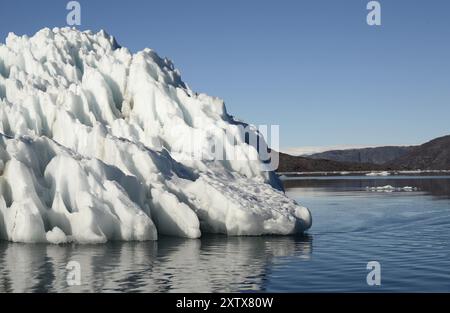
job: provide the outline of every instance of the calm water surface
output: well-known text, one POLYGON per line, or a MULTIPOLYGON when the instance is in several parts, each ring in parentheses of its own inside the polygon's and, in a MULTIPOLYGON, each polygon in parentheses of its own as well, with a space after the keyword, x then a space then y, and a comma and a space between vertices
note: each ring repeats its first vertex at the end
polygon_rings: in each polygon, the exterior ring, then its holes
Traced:
POLYGON ((385 177, 381 178, 351 177, 310 177, 285 181, 288 195, 309 208, 313 215, 313 227, 306 236, 288 237, 257 237, 229 238, 222 236, 207 236, 199 240, 188 240, 172 238, 161 238, 158 242, 136 243, 111 243, 104 245, 70 245, 64 246, 15 244, 0 242, 0 292, 111 292, 116 291, 139 292, 190 292, 317 291, 450 291, 450 177, 385 177), (381 265, 382 285, 378 287, 369 287, 366 282, 368 261, 378 261, 381 265), (68 286, 66 266, 71 260, 81 264, 81 286, 68 286), (366 187, 387 186, 397 187, 416 187, 416 191, 372 191, 366 187))

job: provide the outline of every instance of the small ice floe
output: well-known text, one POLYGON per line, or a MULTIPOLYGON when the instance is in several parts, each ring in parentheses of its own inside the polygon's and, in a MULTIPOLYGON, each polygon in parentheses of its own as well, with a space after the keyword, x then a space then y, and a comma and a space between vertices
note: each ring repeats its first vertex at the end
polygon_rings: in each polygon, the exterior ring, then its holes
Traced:
POLYGON ((381 171, 383 172, 371 172, 366 174, 366 176, 389 176, 390 174, 390 173, 386 171, 381 171))
POLYGON ((387 186, 379 186, 371 187, 367 186, 366 189, 367 191, 374 192, 399 192, 403 191, 408 192, 416 191, 419 189, 416 187, 407 186, 403 187, 394 187, 390 185, 385 185, 387 186))
POLYGON ((404 190, 402 191, 416 191, 419 189, 416 187, 406 186, 400 189, 404 190))
POLYGON ((419 174, 423 173, 423 171, 419 169, 420 170, 408 170, 398 171, 399 175, 400 174, 406 175, 419 174))
POLYGON ((46 234, 46 238, 49 243, 58 244, 64 244, 70 242, 70 237, 66 236, 66 235, 60 228, 56 227, 55 226, 52 230, 47 232, 46 234))

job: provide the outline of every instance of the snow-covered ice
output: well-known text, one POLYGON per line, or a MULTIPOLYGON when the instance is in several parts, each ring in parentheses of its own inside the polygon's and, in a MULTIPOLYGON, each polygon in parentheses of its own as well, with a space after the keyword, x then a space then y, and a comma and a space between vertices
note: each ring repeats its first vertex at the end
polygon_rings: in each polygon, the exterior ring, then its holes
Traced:
POLYGON ((106 33, 55 28, 41 30, 32 37, 10 34, 0 46, 0 238, 16 242, 85 243, 101 243, 111 240, 155 240, 159 234, 196 238, 207 232, 235 235, 291 234, 305 232, 311 225, 311 216, 308 210, 286 197, 275 174, 265 170, 257 149, 251 146, 239 132, 239 126, 244 124, 228 114, 222 100, 192 91, 183 81, 171 61, 161 58, 152 50, 148 49, 132 54, 106 33), (221 140, 224 133, 235 134, 231 141, 237 158, 217 158, 209 147, 221 140), (200 145, 203 158, 193 158, 200 145), (188 138, 195 138, 197 144, 186 144, 188 138))
POLYGON ((416 191, 419 189, 416 187, 407 186, 403 187, 395 187, 391 185, 384 185, 386 186, 381 186, 371 187, 367 186, 366 189, 367 191, 376 192, 389 192, 400 191, 404 191, 409 192, 416 191))
POLYGON ((366 174, 366 176, 389 176, 390 174, 391 173, 387 171, 384 171, 380 172, 371 172, 366 174))

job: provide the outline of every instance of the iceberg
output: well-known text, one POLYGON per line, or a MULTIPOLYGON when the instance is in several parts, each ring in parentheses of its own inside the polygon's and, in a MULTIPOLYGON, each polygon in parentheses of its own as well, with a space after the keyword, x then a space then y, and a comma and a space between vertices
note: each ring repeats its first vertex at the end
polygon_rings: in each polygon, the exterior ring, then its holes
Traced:
POLYGON ((103 243, 111 240, 130 241, 156 240, 159 234, 198 239, 203 233, 219 233, 231 236, 276 234, 283 235, 301 233, 310 228, 312 221, 310 211, 286 196, 276 175, 265 167, 265 163, 260 157, 261 151, 254 147, 239 130, 244 124, 260 141, 264 140, 255 128, 237 120, 228 114, 222 100, 192 91, 182 80, 179 72, 170 60, 160 57, 150 48, 133 54, 105 32, 80 31, 70 28, 45 28, 31 37, 9 34, 4 45, 0 43, 0 239, 24 243, 45 242, 57 244, 70 242, 83 243, 103 243), (211 149, 217 142, 224 145, 232 143, 235 158, 220 158, 211 149), (202 158, 194 157, 200 148, 202 158), (195 139, 195 144, 189 144, 189 139, 195 139))

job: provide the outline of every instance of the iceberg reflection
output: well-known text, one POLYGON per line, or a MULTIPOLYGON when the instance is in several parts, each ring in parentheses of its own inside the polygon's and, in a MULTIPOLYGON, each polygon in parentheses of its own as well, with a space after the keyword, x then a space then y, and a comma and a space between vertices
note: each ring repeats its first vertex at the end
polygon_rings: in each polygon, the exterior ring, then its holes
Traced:
POLYGON ((309 259, 312 251, 312 238, 308 236, 292 237, 241 237, 207 236, 196 240, 166 237, 156 242, 126 243, 109 243, 105 245, 76 245, 58 246, 41 244, 33 245, 0 242, 0 292, 226 292, 252 290, 264 291, 267 280, 276 259, 280 257, 294 257, 309 259), (72 261, 79 262, 81 269, 81 286, 68 286, 66 265, 72 261))

